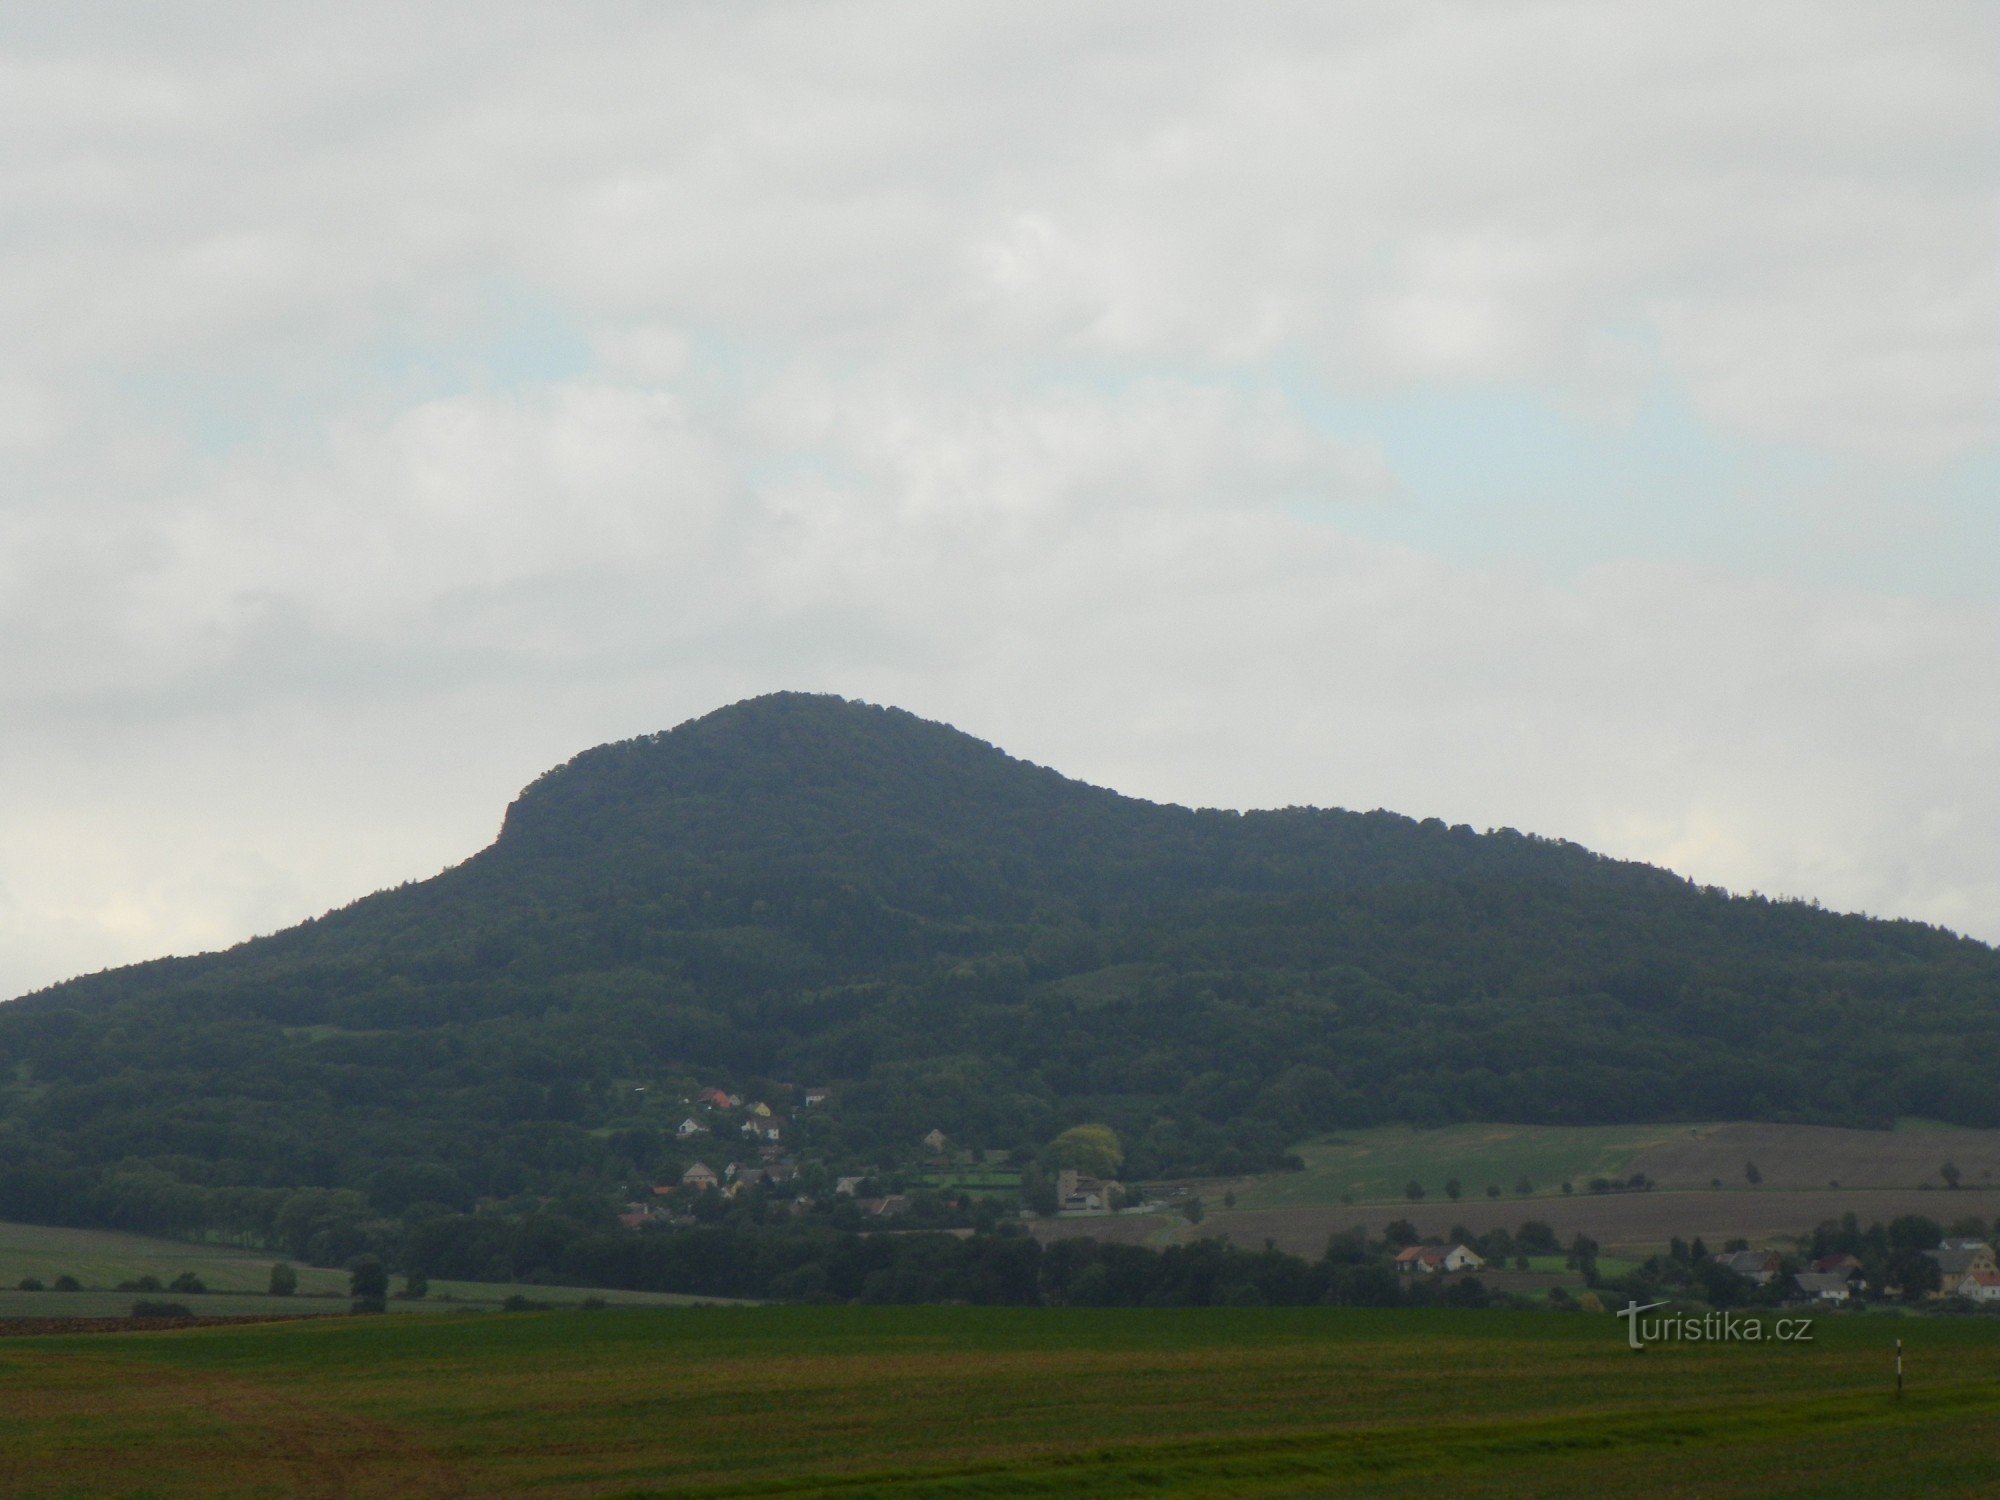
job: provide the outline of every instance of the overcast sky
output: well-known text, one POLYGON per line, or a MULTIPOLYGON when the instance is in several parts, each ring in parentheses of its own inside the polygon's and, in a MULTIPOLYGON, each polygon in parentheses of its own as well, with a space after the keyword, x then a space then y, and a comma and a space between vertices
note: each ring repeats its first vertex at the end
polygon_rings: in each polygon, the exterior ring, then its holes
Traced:
POLYGON ((827 689, 940 717, 1023 756, 1139 796, 1201 804, 1374 807, 1557 835, 1724 884, 2000 935, 2000 8, 1987 3, 1525 4, 398 4, 10 5, 0 15, 0 901, 0 994, 125 961, 222 945, 455 862, 490 840, 514 791, 569 754, 775 688, 827 689))

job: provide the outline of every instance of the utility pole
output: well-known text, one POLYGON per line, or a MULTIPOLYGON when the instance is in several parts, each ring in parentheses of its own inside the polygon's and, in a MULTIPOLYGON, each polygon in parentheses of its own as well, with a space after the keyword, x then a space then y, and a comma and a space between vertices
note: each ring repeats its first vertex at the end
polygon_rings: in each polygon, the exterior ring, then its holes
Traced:
POLYGON ((1895 1398, 1901 1401, 1903 1394, 1904 1381, 1903 1364, 1903 1342, 1899 1337, 1896 1341, 1896 1350, 1895 1369, 1896 1379, 1895 1398))

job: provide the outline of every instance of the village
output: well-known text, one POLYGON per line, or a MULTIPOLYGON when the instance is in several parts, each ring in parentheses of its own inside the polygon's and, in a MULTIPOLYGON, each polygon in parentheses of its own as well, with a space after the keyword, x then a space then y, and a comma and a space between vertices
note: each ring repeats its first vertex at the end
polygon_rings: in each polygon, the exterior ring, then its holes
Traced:
POLYGON ((705 1084, 678 1101, 671 1133, 677 1151, 644 1196, 625 1202, 617 1218, 629 1230, 714 1221, 727 1206, 753 1197, 760 1216, 830 1214, 842 1221, 911 1219, 923 1228, 989 1226, 1003 1215, 1093 1216, 1155 1208, 1119 1181, 1061 1166, 1043 1174, 1022 1150, 963 1148, 934 1126, 891 1162, 840 1171, 823 1147, 827 1132, 814 1129, 828 1115, 833 1093, 825 1088, 771 1083, 755 1094, 705 1084))
MULTIPOLYGON (((1158 1197, 1115 1178, 1034 1159, 1034 1153, 963 1147, 935 1125, 886 1163, 838 1169, 821 1146, 835 1097, 830 1088, 770 1083, 751 1093, 711 1084, 694 1088, 674 1103, 672 1137, 680 1152, 644 1193, 624 1203, 617 1219, 629 1231, 668 1230, 748 1215, 755 1222, 820 1216, 861 1233, 927 1230, 966 1235, 1014 1220, 1036 1221, 1038 1239, 1060 1238, 1060 1221, 1143 1214, 1178 1215, 1196 1232, 1203 1216, 1201 1202, 1184 1187, 1163 1186, 1158 1197)), ((1833 1309, 1889 1301, 2000 1309, 2000 1268, 1992 1244, 1977 1236, 1949 1235, 1930 1248, 1903 1244, 1900 1255, 1864 1257, 1850 1249, 1790 1253, 1734 1241, 1717 1253, 1675 1239, 1671 1251, 1648 1265, 1678 1265, 1691 1286, 1705 1288, 1712 1299, 1833 1309)), ((1583 1236, 1565 1247, 1526 1224, 1519 1240, 1504 1230, 1419 1242, 1406 1223, 1391 1223, 1380 1254, 1399 1279, 1449 1284, 1481 1275, 1499 1290, 1567 1298, 1559 1277, 1537 1270, 1554 1252, 1587 1289, 1598 1286, 1597 1247, 1583 1236)))
MULTIPOLYGON (((1789 1269, 1789 1258, 1770 1250, 1755 1251, 1744 1249, 1717 1256, 1717 1262, 1759 1288, 1776 1286, 1790 1301, 1832 1308, 1860 1302, 1871 1293, 1883 1298, 1902 1298, 1910 1289, 1887 1274, 1870 1281, 1862 1260, 1851 1252, 1837 1252, 1812 1259, 1801 1268, 1789 1269)), ((1978 1306, 2000 1307, 2000 1270, 1992 1244, 1971 1237, 1946 1237, 1937 1247, 1915 1252, 1935 1270, 1935 1284, 1918 1291, 1924 1300, 1943 1301, 1956 1298, 1978 1306)), ((1921 1280, 1933 1279, 1917 1262, 1921 1280)))

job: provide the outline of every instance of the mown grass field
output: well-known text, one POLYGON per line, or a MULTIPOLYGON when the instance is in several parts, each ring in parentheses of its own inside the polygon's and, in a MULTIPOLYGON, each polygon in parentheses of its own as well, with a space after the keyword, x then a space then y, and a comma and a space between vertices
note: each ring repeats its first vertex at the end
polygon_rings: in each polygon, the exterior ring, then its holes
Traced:
MULTIPOLYGON (((301 1314, 344 1310, 349 1279, 344 1271, 296 1265, 300 1294, 287 1299, 265 1295, 275 1255, 111 1232, 0 1222, 0 1317, 105 1317, 126 1314, 137 1296, 177 1300, 202 1315, 301 1314), (165 1286, 184 1272, 192 1272, 204 1282, 209 1294, 116 1292, 117 1285, 151 1274, 165 1286), (75 1277, 84 1289, 73 1293, 20 1291, 19 1281, 32 1278, 50 1286, 63 1273, 75 1277)), ((513 1284, 437 1280, 424 1301, 390 1300, 389 1308, 399 1312, 450 1310, 451 1306, 495 1307, 512 1294, 557 1304, 573 1304, 593 1294, 620 1305, 672 1306, 695 1299, 666 1294, 513 1284)))
POLYGON ((1517 1199, 1516 1187, 1524 1177, 1538 1195, 1556 1192, 1564 1179, 1581 1185, 1593 1176, 1624 1177, 1634 1170, 1628 1163, 1645 1146, 1669 1141, 1679 1126, 1556 1127, 1500 1125, 1461 1125, 1428 1131, 1399 1126, 1352 1132, 1302 1144, 1295 1150, 1306 1164, 1305 1171, 1252 1177, 1233 1187, 1239 1207, 1262 1209, 1330 1206, 1349 1198, 1356 1202, 1404 1201, 1406 1185, 1414 1180, 1425 1187, 1425 1201, 1446 1202, 1446 1180, 1459 1179, 1465 1198, 1485 1199, 1488 1185, 1499 1187, 1504 1198, 1517 1199))
POLYGON ((1487 1187, 1499 1187, 1502 1200, 1518 1199, 1516 1188, 1525 1178, 1536 1196, 1558 1195, 1565 1180, 1581 1193, 1594 1176, 1617 1180, 1642 1171, 1665 1191, 1750 1190, 1744 1167, 1756 1164, 1762 1191, 1915 1190, 1944 1187, 1941 1166, 1953 1161, 1966 1189, 2000 1187, 2000 1132, 1905 1121, 1893 1131, 1864 1131, 1811 1126, 1729 1123, 1586 1127, 1475 1124, 1423 1130, 1400 1126, 1344 1133, 1298 1146, 1305 1171, 1263 1175, 1227 1185, 1243 1209, 1274 1209, 1406 1201, 1405 1187, 1413 1180, 1425 1187, 1424 1205, 1446 1207, 1445 1184, 1456 1178, 1466 1201, 1488 1202, 1487 1187))
POLYGON ((1987 1320, 1823 1318, 1812 1344, 1687 1344, 1631 1353, 1614 1318, 1579 1314, 1192 1309, 1132 1311, 765 1307, 368 1319, 0 1342, 0 1493, 9 1496, 509 1495, 1212 1496, 1447 1493, 1463 1496, 1990 1496, 2000 1474, 2000 1324, 1987 1320), (1891 1340, 1907 1342, 1908 1396, 1891 1399, 1891 1340))

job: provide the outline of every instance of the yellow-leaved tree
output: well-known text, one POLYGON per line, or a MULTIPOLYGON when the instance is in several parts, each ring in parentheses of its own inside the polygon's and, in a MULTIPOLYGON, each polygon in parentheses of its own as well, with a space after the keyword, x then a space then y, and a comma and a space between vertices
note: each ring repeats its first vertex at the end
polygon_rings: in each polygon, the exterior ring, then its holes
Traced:
POLYGON ((1122 1146, 1115 1131, 1103 1124, 1083 1124, 1062 1132, 1051 1145, 1050 1158, 1057 1168, 1067 1167, 1092 1176, 1115 1179, 1123 1161, 1122 1146))

